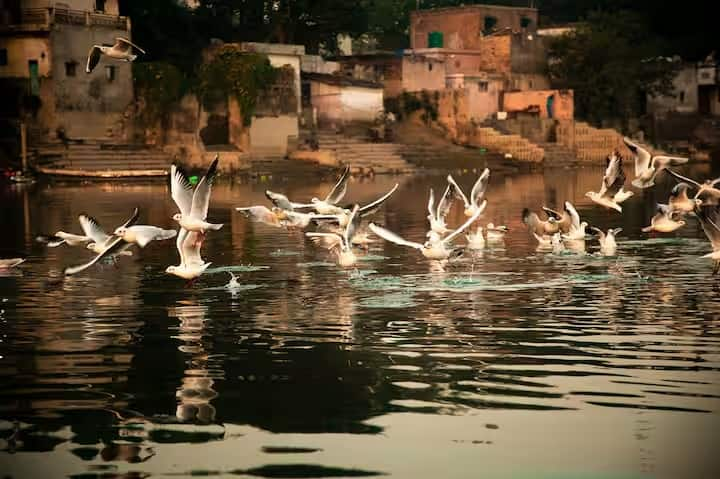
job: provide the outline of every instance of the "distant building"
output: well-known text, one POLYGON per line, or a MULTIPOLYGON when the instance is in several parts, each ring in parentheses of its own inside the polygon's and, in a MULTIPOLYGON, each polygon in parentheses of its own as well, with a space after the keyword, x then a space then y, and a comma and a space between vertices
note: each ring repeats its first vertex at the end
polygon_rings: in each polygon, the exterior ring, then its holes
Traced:
MULTIPOLYGON (((89 49, 95 44, 113 44, 116 37, 131 38, 130 20, 119 15, 118 0, 66 0, 62 3, 48 0, 0 0, 0 78, 6 98, 22 98, 23 111, 31 121, 32 130, 38 139, 53 139, 58 128, 62 128, 69 138, 109 138, 121 133, 124 113, 133 100, 132 64, 103 58, 91 75, 84 72, 89 49)), ((4 116, 21 115, 20 111, 5 103, 4 116)))
POLYGON ((712 56, 700 63, 687 63, 679 70, 673 80, 673 94, 661 96, 647 96, 647 112, 654 116, 664 116, 670 113, 681 114, 720 115, 720 104, 718 74, 718 66, 712 56))
POLYGON ((423 90, 432 91, 445 89, 446 78, 445 60, 419 54, 411 50, 406 50, 395 53, 384 52, 369 54, 364 54, 338 57, 337 61, 341 64, 341 72, 348 77, 376 82, 383 84, 385 97, 390 98, 398 96, 403 92, 418 92, 423 90))

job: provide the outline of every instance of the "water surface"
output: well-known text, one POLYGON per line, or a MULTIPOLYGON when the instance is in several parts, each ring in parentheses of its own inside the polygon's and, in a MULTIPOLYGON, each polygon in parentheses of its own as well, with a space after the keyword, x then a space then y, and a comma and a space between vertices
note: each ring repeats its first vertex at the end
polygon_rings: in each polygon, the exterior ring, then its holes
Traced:
MULTIPOLYGON (((496 478, 720 478, 720 289, 709 262, 698 257, 711 250, 695 219, 675 234, 649 237, 639 232, 652 215, 654 202, 666 200, 672 181, 628 200, 624 215, 594 207, 582 195, 599 186, 601 170, 586 169, 492 177, 484 223, 506 224, 512 229, 504 242, 445 266, 424 260, 417 251, 378 241, 355 270, 339 269, 331 257, 300 234, 250 223, 230 208, 265 203, 264 188, 278 189, 301 201, 324 193, 333 179, 221 183, 215 187, 209 218, 226 226, 209 235, 202 253, 213 268, 192 285, 162 272, 179 261, 173 242, 153 244, 129 257, 64 279, 63 268, 87 260, 88 252, 79 248, 48 249, 32 240, 38 234, 62 230, 79 231, 76 215, 87 211, 109 229, 122 222, 138 204, 142 222, 171 228, 174 211, 166 185, 112 183, 5 186, 2 190, 0 257, 28 256, 25 266, 0 276, 0 461, 3 477, 184 477, 196 475, 243 477, 344 477, 385 475, 413 478, 491 477, 496 478), (519 220, 522 207, 558 206, 573 200, 584 219, 602 228, 623 227, 617 257, 600 257, 596 241, 587 241, 585 253, 540 253, 519 220), (229 270, 239 277, 242 288, 228 290, 229 270)), ((443 177, 401 176, 352 181, 347 201, 369 201, 399 182, 401 188, 374 220, 414 241, 424 238, 428 186, 443 190, 443 177)), ((469 189, 474 173, 457 173, 460 184, 469 189)), ((459 206, 450 213, 452 225, 464 220, 459 206)))

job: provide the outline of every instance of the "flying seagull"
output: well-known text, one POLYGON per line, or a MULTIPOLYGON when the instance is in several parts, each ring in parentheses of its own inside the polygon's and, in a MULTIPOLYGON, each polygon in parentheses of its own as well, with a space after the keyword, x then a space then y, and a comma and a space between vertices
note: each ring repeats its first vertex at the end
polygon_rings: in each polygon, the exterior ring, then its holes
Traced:
POLYGON ((144 54, 147 52, 127 39, 122 37, 117 37, 114 45, 93 45, 90 50, 88 56, 86 68, 86 73, 90 74, 98 64, 102 55, 118 60, 123 60, 129 62, 133 61, 138 57, 133 52, 133 48, 144 54))
POLYGON ((599 192, 589 191, 584 195, 588 197, 594 202, 602 206, 622 212, 622 208, 619 204, 634 194, 624 190, 624 185, 626 177, 622 165, 622 156, 614 154, 606 158, 606 169, 603 178, 602 184, 599 192))
MULTIPOLYGON (((436 208, 434 204, 434 192, 432 188, 430 190, 430 194, 428 204, 428 215, 427 217, 430 224, 430 231, 438 234, 443 235, 451 231, 447 227, 445 219, 451 208, 454 194, 454 187, 449 184, 446 188, 444 193, 437 205, 436 208)), ((428 236, 431 235, 429 231, 428 236)))
POLYGON ((467 216, 474 216, 474 214, 480 206, 480 202, 485 194, 489 181, 490 170, 487 167, 478 178, 472 188, 469 200, 464 194, 451 175, 448 175, 447 180, 449 184, 453 186, 454 191, 458 198, 462 200, 464 204, 464 214, 467 216))
POLYGON ((654 181, 658 173, 669 166, 677 166, 688 162, 688 158, 658 155, 654 156, 647 150, 632 141, 628 138, 624 136, 623 141, 633 154, 635 161, 635 174, 636 178, 632 181, 632 185, 642 189, 650 187, 654 185, 654 181))
POLYGON ((196 231, 188 231, 183 228, 181 228, 176 241, 176 246, 180 256, 180 265, 176 266, 168 266, 164 272, 174 275, 184 279, 191 280, 200 276, 212 263, 206 262, 201 258, 200 251, 203 241, 204 235, 196 231))
POLYGON ((312 239, 317 239, 330 240, 331 248, 336 252, 339 265, 345 267, 356 265, 357 257, 352 249, 353 244, 352 239, 358 229, 361 218, 358 216, 359 206, 355 205, 351 211, 349 220, 341 235, 336 233, 310 232, 305 234, 312 239))
POLYGON ((386 240, 402 246, 405 246, 417 249, 427 258, 433 260, 444 260, 449 258, 454 254, 456 249, 451 247, 451 242, 474 222, 479 218, 487 204, 486 199, 476 210, 474 214, 467 221, 454 231, 444 238, 432 237, 423 244, 409 241, 388 230, 373 223, 370 223, 369 228, 377 235, 386 240))
POLYGON ((174 230, 168 230, 149 225, 135 225, 131 226, 123 226, 119 227, 114 231, 114 235, 123 239, 126 243, 135 244, 142 248, 152 241, 167 240, 175 237, 178 233, 174 230))
MULTIPOLYGON (((104 248, 100 250, 92 260, 84 264, 73 267, 69 267, 65 269, 65 275, 69 276, 80 272, 92 266, 105 257, 113 256, 119 254, 130 245, 128 242, 124 241, 122 237, 113 235, 104 244, 104 248)), ((139 216, 139 209, 136 207, 131 217, 122 225, 118 228, 127 228, 132 226, 137 220, 139 216)))
POLYGON ((555 234, 560 229, 554 216, 549 216, 548 220, 546 221, 541 220, 535 212, 531 212, 528 208, 524 208, 522 215, 522 220, 527 226, 530 232, 539 236, 547 236, 555 234))
POLYGON ((682 220, 677 220, 673 217, 679 215, 674 212, 670 206, 663 204, 657 204, 656 213, 651 219, 651 225, 643 228, 642 231, 648 233, 654 231, 665 233, 673 232, 686 224, 686 222, 682 220))
POLYGON ((337 205, 344 197, 347 191, 347 184, 350 177, 350 167, 346 166, 343 171, 337 182, 323 200, 314 197, 311 200, 312 205, 318 213, 328 215, 341 213, 343 209, 337 205))
MULTIPOLYGON (((90 241, 85 247, 97 254, 101 253, 109 242, 112 241, 113 237, 105 232, 94 218, 85 214, 81 214, 79 217, 79 221, 86 236, 90 241)), ((127 250, 118 251, 118 255, 132 255, 132 252, 127 250)))
POLYGON ((206 221, 209 205, 212 184, 217 172, 217 165, 220 158, 217 154, 207 171, 194 190, 184 172, 174 163, 171 168, 171 195, 181 213, 174 214, 173 219, 179 223, 181 227, 188 231, 203 233, 208 230, 219 230, 224 224, 213 224, 206 221))

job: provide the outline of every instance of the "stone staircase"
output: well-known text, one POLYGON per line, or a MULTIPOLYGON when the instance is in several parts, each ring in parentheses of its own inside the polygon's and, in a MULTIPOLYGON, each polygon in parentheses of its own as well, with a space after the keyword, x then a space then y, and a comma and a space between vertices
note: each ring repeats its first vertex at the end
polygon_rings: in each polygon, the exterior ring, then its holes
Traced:
POLYGON ((467 144, 473 146, 486 148, 497 152, 507 157, 509 155, 514 159, 529 163, 540 163, 544 160, 545 153, 542 148, 519 135, 515 134, 506 134, 499 131, 494 128, 485 126, 477 126, 473 128, 475 129, 467 134, 467 144))
POLYGON ((61 143, 36 144, 29 149, 31 154, 31 165, 37 170, 42 173, 72 176, 100 176, 104 177, 123 176, 167 176, 172 159, 169 155, 159 150, 149 148, 143 145, 117 144, 99 140, 87 140, 83 142, 72 142, 67 147, 61 143))
POLYGON ((413 166, 403 159, 400 145, 393 143, 379 143, 371 142, 359 135, 346 135, 330 132, 318 132, 317 137, 320 149, 332 150, 340 163, 351 166, 361 172, 371 171, 376 174, 391 173, 403 173, 413 171, 413 166))
POLYGON ((623 143, 623 136, 618 131, 608 128, 596 128, 591 126, 587 123, 579 121, 563 123, 557 125, 556 133, 558 142, 570 150, 574 152, 578 162, 583 163, 602 163, 611 152, 616 149, 625 157, 631 157, 631 153, 623 143))
POLYGON ((543 142, 536 145, 543 149, 544 155, 543 164, 549 166, 570 166, 577 163, 577 159, 575 153, 571 149, 564 145, 559 143, 543 142))

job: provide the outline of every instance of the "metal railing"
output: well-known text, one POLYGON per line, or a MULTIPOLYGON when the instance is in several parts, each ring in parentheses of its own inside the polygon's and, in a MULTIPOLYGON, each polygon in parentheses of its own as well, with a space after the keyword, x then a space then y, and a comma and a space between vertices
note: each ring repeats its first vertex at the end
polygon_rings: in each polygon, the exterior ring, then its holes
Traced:
POLYGON ((56 23, 60 24, 84 26, 96 26, 127 30, 129 27, 129 22, 127 17, 60 8, 34 8, 30 9, 21 9, 19 17, 14 18, 5 12, 0 12, 0 27, 25 30, 29 28, 49 28, 50 25, 56 23))

